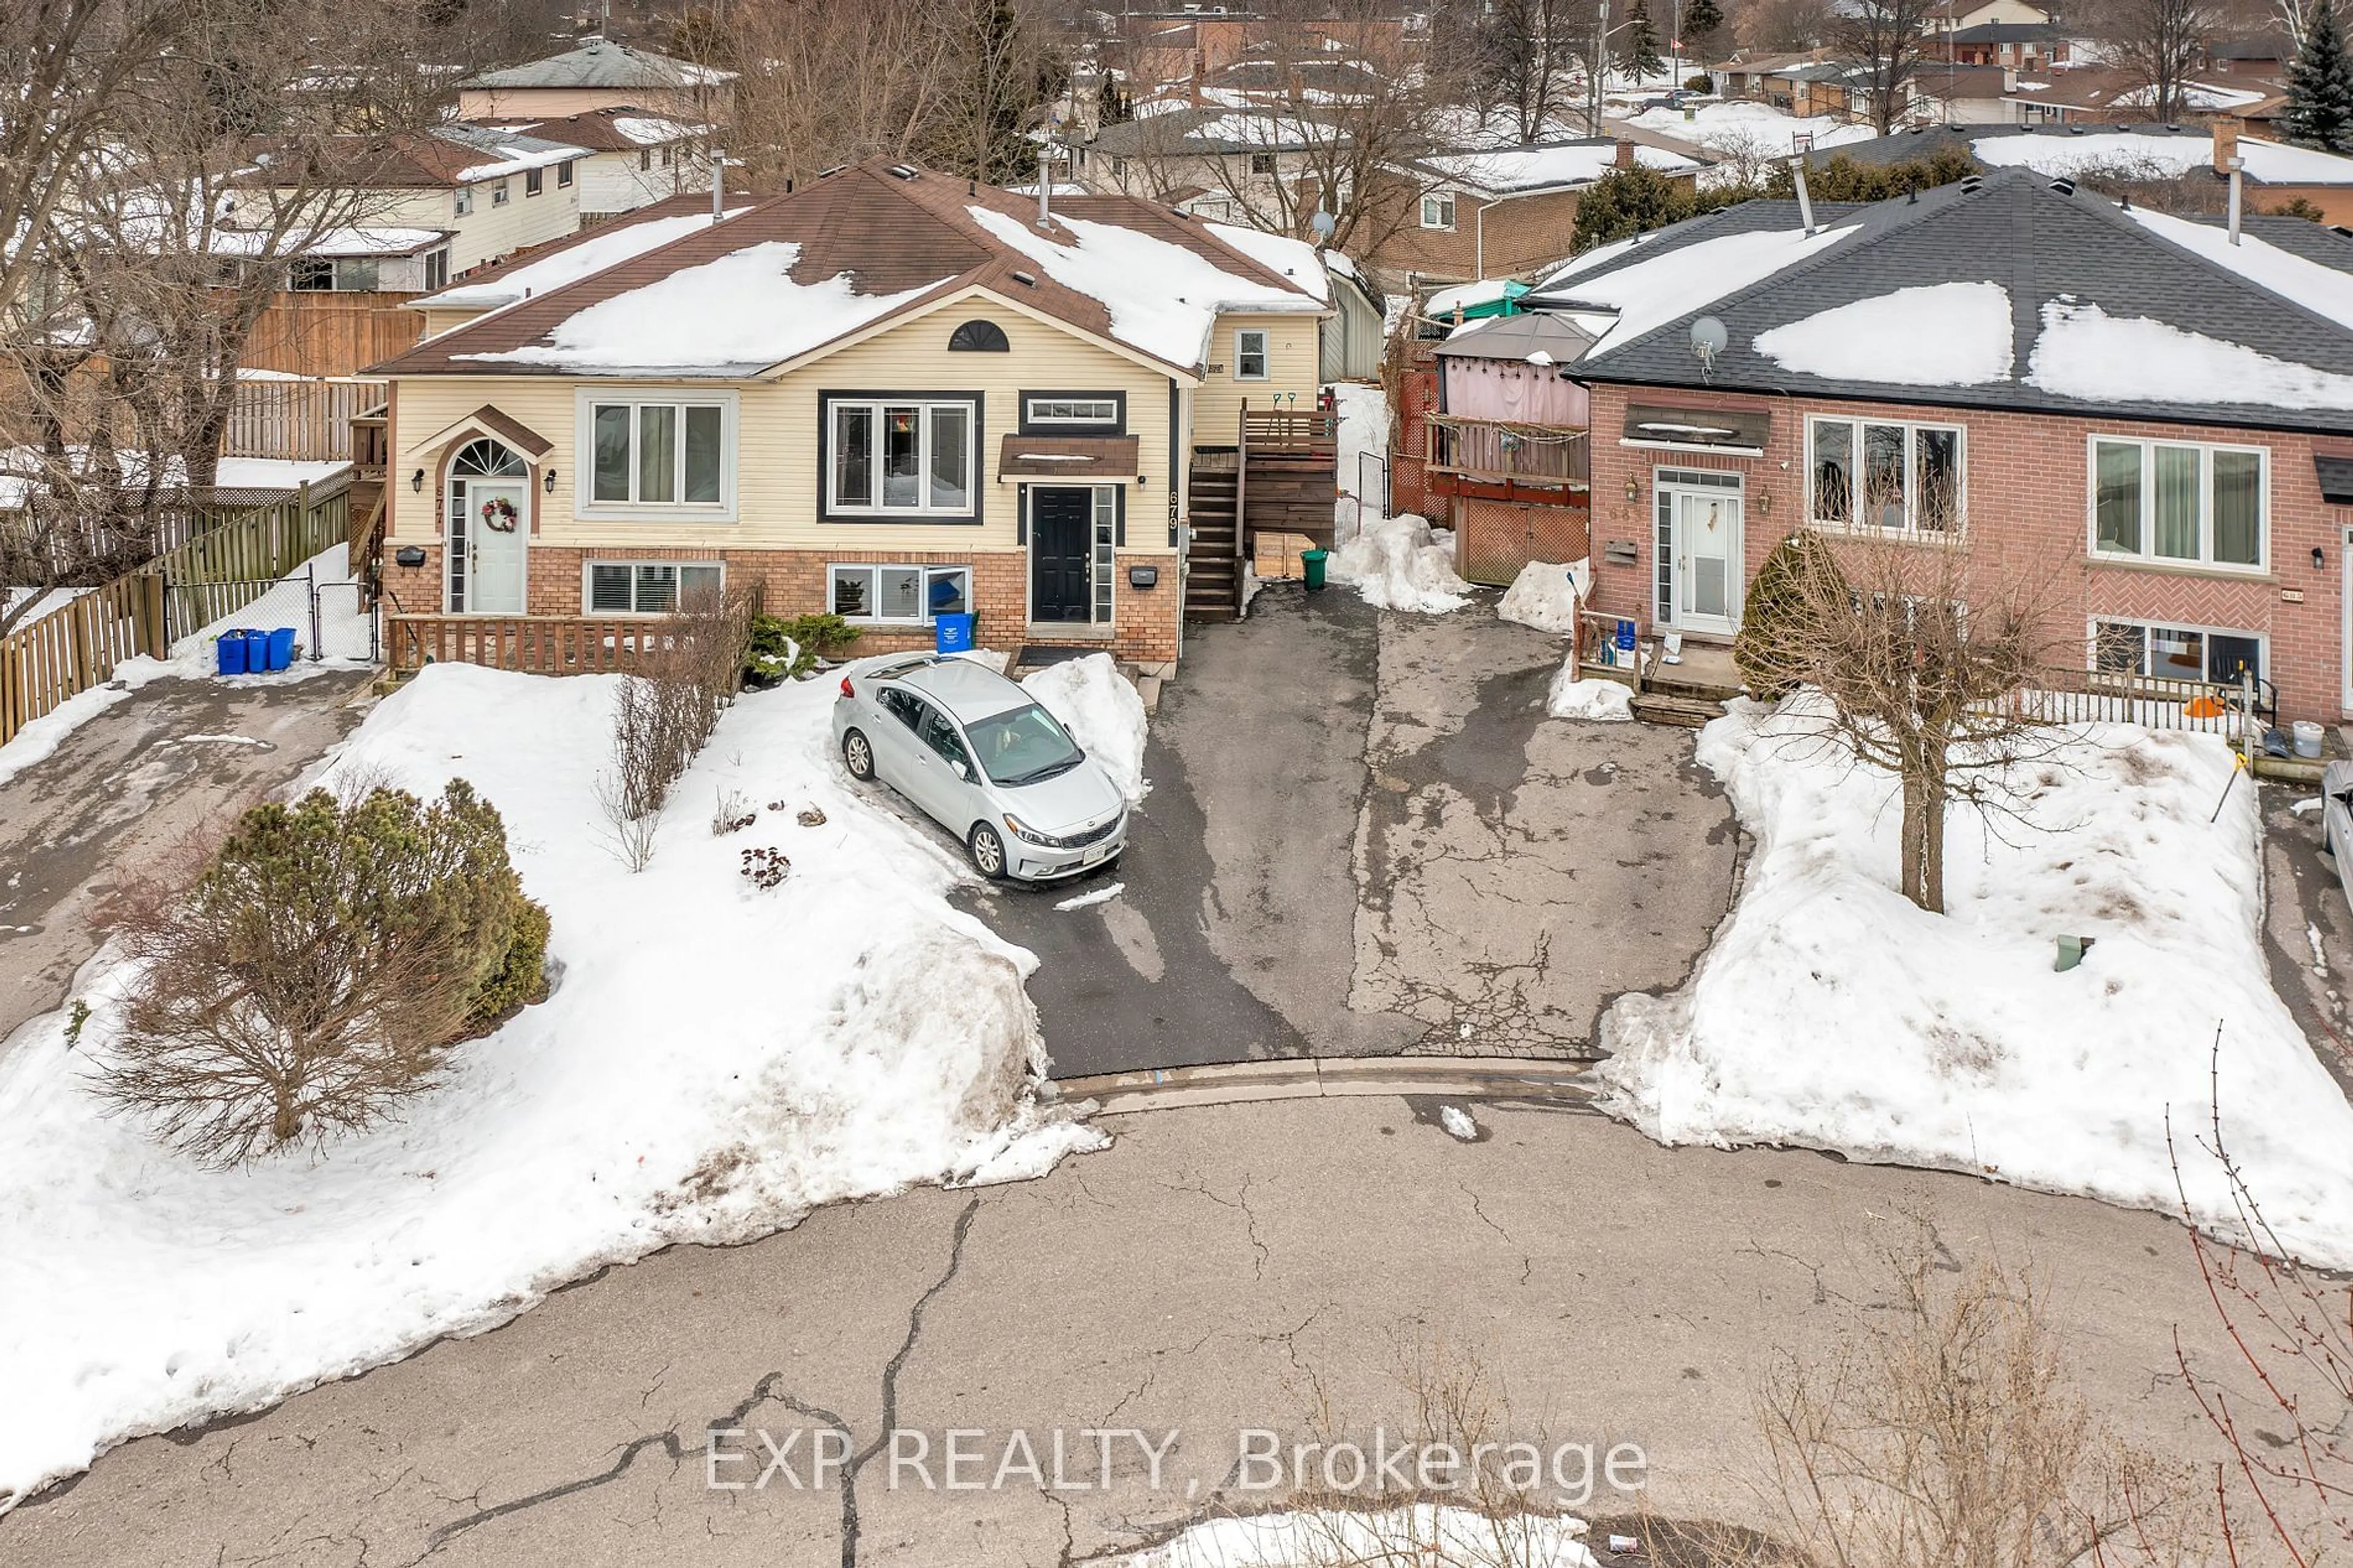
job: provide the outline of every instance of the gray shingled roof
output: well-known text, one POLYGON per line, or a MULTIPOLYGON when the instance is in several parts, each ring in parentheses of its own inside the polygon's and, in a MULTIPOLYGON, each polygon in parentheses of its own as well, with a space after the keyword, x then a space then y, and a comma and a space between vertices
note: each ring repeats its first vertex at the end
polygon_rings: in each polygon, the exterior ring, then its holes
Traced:
MULTIPOLYGON (((2353 330, 2155 233, 2106 200, 2085 191, 2068 192, 2025 170, 2006 170, 1906 198, 1856 207, 1817 207, 1818 228, 1853 227, 1854 233, 1753 286, 1698 305, 1668 322, 1578 365, 1580 381, 1741 390, 2353 434, 2353 411, 2200 402, 2194 385, 2161 399, 2103 404, 2054 394, 2023 382, 2048 302, 2063 298, 2098 307, 2112 318, 2144 318, 2332 374, 2353 377, 2353 330), (1838 308, 1912 288, 1966 282, 1995 282, 2010 297, 2015 364, 2010 380, 1976 386, 1915 386, 1819 377, 1788 369, 1752 347, 1758 334, 1838 308), (1689 322, 1704 313, 1725 321, 1730 342, 1705 374, 1689 346, 1689 322)), ((1522 306, 1573 304, 1580 289, 1681 247, 1728 234, 1799 226, 1795 202, 1745 203, 1672 227, 1568 279, 1540 283, 1522 306)), ((2346 271, 2353 241, 2338 247, 2314 237, 2330 232, 2308 224, 2282 248, 2346 271)))
POLYGON ((463 81, 461 87, 471 89, 677 89, 681 87, 730 79, 733 75, 606 39, 592 39, 572 50, 512 68, 488 72, 463 81))

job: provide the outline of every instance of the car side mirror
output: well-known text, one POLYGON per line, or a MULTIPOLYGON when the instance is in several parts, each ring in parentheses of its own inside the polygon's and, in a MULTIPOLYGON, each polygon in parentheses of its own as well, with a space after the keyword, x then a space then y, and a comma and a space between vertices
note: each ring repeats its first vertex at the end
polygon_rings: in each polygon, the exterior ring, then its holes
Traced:
POLYGON ((952 767, 960 779, 967 783, 973 782, 974 774, 970 764, 962 758, 952 760, 952 767))

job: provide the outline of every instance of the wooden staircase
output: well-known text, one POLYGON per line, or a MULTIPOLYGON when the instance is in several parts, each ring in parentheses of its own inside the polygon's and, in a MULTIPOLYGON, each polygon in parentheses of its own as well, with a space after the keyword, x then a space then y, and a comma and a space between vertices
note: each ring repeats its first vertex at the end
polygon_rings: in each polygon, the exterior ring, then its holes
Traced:
POLYGON ((1635 719, 1650 723, 1696 729, 1725 713, 1725 703, 1743 693, 1739 677, 1727 644, 1703 644, 1685 639, 1680 664, 1665 664, 1662 647, 1653 643, 1630 706, 1635 719))
POLYGON ((1189 480, 1189 518, 1191 535, 1186 576, 1185 612, 1188 618, 1234 619, 1240 608, 1240 463, 1236 452, 1197 453, 1189 480))

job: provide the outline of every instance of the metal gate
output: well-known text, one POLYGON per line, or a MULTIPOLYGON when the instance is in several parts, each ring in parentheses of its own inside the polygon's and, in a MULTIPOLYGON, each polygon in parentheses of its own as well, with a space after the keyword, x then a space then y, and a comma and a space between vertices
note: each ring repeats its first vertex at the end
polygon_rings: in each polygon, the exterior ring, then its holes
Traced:
POLYGON ((378 609, 357 581, 318 581, 314 568, 307 563, 301 572, 278 579, 182 584, 172 597, 169 629, 175 655, 187 652, 193 643, 229 629, 295 628, 300 659, 308 663, 332 661, 356 666, 380 663, 381 637, 378 609))

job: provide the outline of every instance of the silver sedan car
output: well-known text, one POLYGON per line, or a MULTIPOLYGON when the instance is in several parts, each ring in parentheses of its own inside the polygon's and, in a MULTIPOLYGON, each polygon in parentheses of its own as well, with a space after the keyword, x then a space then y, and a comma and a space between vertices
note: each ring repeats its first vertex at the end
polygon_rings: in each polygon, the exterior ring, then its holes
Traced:
POLYGON ((1076 876, 1114 861, 1124 847, 1125 799, 1108 773, 1087 756, 1061 724, 1017 683, 968 658, 923 655, 892 659, 845 674, 831 726, 845 764, 855 779, 887 783, 965 842, 976 868, 986 877, 1043 882, 1076 876))

